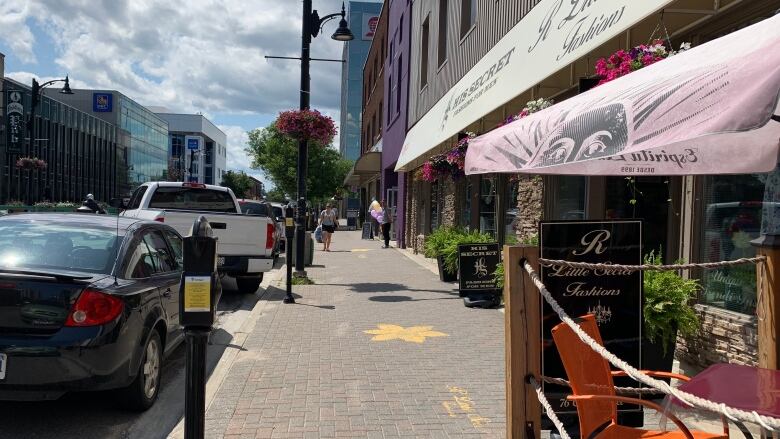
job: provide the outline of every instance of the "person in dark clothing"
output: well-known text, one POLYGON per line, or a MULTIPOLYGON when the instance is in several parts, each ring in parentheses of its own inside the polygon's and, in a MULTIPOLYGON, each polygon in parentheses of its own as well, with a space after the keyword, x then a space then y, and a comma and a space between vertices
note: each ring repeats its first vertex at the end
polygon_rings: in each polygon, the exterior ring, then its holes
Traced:
POLYGON ((392 220, 392 213, 386 208, 384 200, 380 200, 380 205, 382 209, 382 215, 378 218, 381 223, 381 228, 382 234, 384 241, 384 246, 381 248, 389 248, 390 236, 390 232, 392 220))
POLYGON ((95 201, 94 196, 93 194, 88 194, 86 199, 83 204, 86 208, 87 207, 93 211, 93 212, 101 214, 105 214, 106 213, 104 209, 95 201))

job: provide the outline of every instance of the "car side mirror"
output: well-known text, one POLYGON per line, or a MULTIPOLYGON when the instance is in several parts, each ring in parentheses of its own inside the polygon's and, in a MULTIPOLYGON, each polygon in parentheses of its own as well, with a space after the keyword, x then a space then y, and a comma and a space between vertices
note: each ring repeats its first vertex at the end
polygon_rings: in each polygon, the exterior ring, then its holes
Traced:
POLYGON ((120 209, 126 209, 127 205, 123 198, 113 198, 109 200, 109 205, 112 207, 120 209))

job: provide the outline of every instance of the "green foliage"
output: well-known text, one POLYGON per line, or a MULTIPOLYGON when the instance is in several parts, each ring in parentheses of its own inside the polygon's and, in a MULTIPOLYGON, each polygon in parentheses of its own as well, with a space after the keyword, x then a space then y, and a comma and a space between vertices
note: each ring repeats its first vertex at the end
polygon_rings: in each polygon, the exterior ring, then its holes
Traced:
POLYGON ((496 269, 493 274, 495 279, 496 287, 503 290, 504 286, 505 276, 505 270, 503 262, 500 262, 496 267, 496 269))
POLYGON ((445 246, 456 237, 466 233, 465 230, 459 228, 442 226, 437 229, 427 236, 426 237, 424 252, 424 256, 427 258, 436 258, 440 254, 441 254, 445 246))
POLYGON ((271 202, 276 202, 283 203, 288 202, 289 198, 281 189, 274 187, 266 192, 266 199, 271 202))
POLYGON ((315 283, 313 280, 307 277, 296 276, 292 276, 292 285, 314 285, 315 283))
POLYGON ((440 255, 443 257, 444 267, 449 273, 456 273, 458 270, 458 246, 464 244, 487 243, 494 242, 495 240, 491 235, 484 233, 480 233, 476 231, 468 232, 461 231, 448 241, 441 250, 440 255))
POLYGON ((539 246, 539 236, 535 234, 533 235, 528 236, 522 240, 522 244, 534 246, 539 246))
MULTIPOLYGON (((246 151, 252 161, 252 168, 262 170, 271 181, 277 190, 277 194, 297 194, 297 170, 298 142, 281 133, 276 127, 276 121, 264 129, 256 129, 248 133, 249 139, 246 151)), ((307 195, 311 201, 324 201, 330 199, 343 184, 344 180, 352 165, 351 161, 343 159, 336 150, 327 146, 314 144, 310 142, 308 150, 307 195)))
POLYGON ((221 186, 230 188, 233 191, 237 198, 244 198, 249 190, 253 187, 254 181, 248 176, 242 172, 227 171, 223 176, 222 182, 220 184, 221 186))
MULTIPOLYGON (((684 279, 673 271, 645 271, 643 286, 645 302, 644 309, 644 327, 649 340, 653 342, 660 338, 665 353, 668 348, 669 342, 674 342, 678 331, 682 336, 693 336, 699 331, 699 319, 691 306, 690 302, 701 288, 698 280, 684 279)), ((644 256, 644 264, 663 265, 660 249, 656 255, 655 250, 644 256)), ((685 261, 677 261, 678 264, 685 261)))

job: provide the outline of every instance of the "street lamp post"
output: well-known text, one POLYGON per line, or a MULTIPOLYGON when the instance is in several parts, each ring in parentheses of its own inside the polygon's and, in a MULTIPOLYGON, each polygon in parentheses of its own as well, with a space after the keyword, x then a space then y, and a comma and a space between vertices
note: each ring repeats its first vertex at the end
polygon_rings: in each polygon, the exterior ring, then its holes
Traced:
MULTIPOLYGON (((310 67, 310 45, 312 37, 317 37, 321 30, 324 23, 337 17, 341 17, 338 29, 332 34, 332 39, 339 41, 349 41, 355 38, 347 25, 344 3, 342 3, 342 9, 340 13, 330 14, 320 18, 316 10, 312 11, 312 0, 303 0, 302 45, 301 54, 300 109, 305 110, 310 108, 310 77, 309 73, 310 67)), ((306 140, 300 140, 297 165, 298 201, 297 205, 295 246, 296 250, 295 265, 296 276, 305 276, 305 264, 304 260, 305 242, 306 207, 306 182, 308 158, 308 146, 306 140)))
MULTIPOLYGON (((29 141, 27 145, 27 151, 28 157, 34 153, 34 147, 36 139, 36 120, 35 115, 37 107, 40 102, 44 89, 58 82, 64 82, 64 86, 60 91, 61 94, 71 95, 74 94, 71 89, 69 83, 69 78, 67 75, 65 78, 52 80, 39 84, 36 79, 32 79, 31 104, 30 113, 28 126, 29 130, 29 141)), ((32 170, 27 170, 27 204, 32 206, 32 192, 31 188, 32 178, 32 170)))

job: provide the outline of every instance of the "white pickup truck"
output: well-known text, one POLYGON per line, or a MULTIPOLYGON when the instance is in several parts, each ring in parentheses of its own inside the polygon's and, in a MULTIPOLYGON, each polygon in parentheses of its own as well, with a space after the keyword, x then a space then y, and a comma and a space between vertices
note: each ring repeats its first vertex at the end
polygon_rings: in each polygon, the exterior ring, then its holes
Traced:
POLYGON ((190 235, 193 221, 203 214, 212 226, 213 235, 217 238, 218 270, 221 274, 234 277, 240 293, 255 293, 263 278, 263 273, 271 270, 274 265, 274 250, 275 226, 274 219, 263 215, 253 215, 243 214, 234 194, 229 188, 195 183, 167 182, 151 182, 139 186, 133 193, 127 204, 122 206, 122 216, 163 222, 173 227, 183 236, 190 235))

